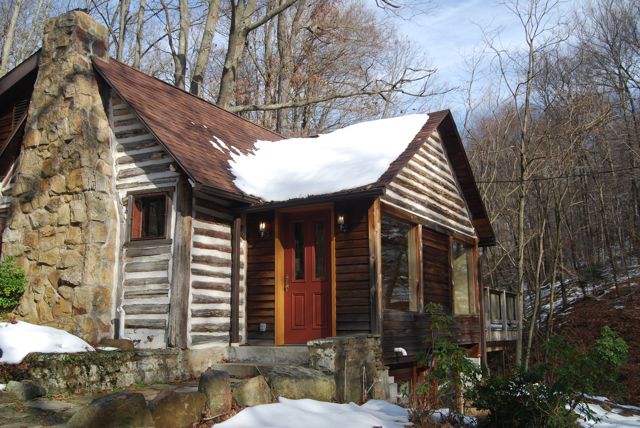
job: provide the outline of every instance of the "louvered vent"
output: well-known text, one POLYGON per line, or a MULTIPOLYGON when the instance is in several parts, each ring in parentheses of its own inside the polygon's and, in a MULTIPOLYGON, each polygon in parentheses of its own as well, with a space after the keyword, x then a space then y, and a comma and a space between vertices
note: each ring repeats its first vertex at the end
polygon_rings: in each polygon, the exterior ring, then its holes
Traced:
POLYGON ((29 104, 29 100, 28 99, 17 102, 14 107, 13 122, 13 127, 15 128, 19 123, 27 112, 29 104))

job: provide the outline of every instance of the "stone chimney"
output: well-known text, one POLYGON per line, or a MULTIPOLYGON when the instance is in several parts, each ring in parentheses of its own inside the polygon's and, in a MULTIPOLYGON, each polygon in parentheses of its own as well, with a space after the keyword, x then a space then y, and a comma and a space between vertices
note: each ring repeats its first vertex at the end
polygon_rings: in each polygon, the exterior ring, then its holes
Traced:
POLYGON ((18 161, 16 183, 4 236, 3 255, 14 255, 26 270, 30 282, 15 314, 27 321, 63 328, 92 342, 112 334, 112 298, 115 274, 117 220, 113 192, 113 165, 111 157, 109 123, 97 78, 91 62, 92 56, 108 60, 107 31, 83 11, 72 11, 47 22, 39 62, 39 69, 29 109, 21 154, 18 161))

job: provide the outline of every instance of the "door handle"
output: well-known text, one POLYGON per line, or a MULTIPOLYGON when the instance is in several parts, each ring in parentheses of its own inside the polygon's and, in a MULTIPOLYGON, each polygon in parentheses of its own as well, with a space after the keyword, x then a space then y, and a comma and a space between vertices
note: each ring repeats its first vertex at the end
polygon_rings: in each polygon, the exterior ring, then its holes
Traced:
POLYGON ((290 286, 290 279, 288 274, 285 274, 284 284, 284 288, 286 292, 290 286))

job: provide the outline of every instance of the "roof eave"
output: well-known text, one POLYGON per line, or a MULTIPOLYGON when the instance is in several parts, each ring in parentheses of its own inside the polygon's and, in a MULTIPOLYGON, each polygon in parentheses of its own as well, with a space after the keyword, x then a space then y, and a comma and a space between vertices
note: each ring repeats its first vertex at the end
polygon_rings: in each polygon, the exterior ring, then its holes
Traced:
POLYGON ((0 96, 1 96, 18 82, 38 67, 39 57, 40 50, 38 51, 10 71, 0 79, 0 96))
POLYGON ((356 199, 369 198, 374 198, 381 195, 384 191, 384 187, 376 186, 367 189, 352 191, 337 192, 329 194, 315 195, 303 198, 297 198, 284 201, 267 202, 253 205, 246 208, 240 211, 248 214, 298 206, 311 205, 333 202, 337 202, 356 199))

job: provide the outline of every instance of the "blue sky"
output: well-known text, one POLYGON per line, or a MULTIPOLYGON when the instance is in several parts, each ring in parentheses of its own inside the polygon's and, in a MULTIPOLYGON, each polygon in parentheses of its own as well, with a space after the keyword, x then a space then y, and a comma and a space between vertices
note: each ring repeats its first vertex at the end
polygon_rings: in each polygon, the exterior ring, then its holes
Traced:
MULTIPOLYGON (((400 32, 405 35, 421 50, 426 53, 433 67, 437 68, 438 81, 450 87, 464 87, 469 77, 469 68, 465 64, 465 59, 474 54, 479 55, 485 48, 485 37, 482 32, 496 36, 500 46, 509 50, 524 47, 523 29, 518 19, 498 0, 430 0, 427 12, 414 17, 410 20, 396 20, 395 22, 400 32)), ((457 116, 462 113, 463 94, 459 93, 448 94, 441 107, 448 107, 456 110, 457 116)), ((574 6, 586 3, 587 0, 564 0, 554 15, 567 14, 574 6)), ((478 94, 484 86, 497 83, 490 81, 498 79, 495 75, 485 75, 484 81, 480 80, 474 92, 478 94)), ((483 57, 487 61, 493 57, 488 51, 483 57)), ((521 4, 526 4, 526 0, 521 0, 521 4)))

